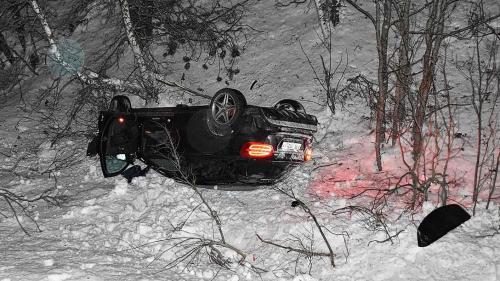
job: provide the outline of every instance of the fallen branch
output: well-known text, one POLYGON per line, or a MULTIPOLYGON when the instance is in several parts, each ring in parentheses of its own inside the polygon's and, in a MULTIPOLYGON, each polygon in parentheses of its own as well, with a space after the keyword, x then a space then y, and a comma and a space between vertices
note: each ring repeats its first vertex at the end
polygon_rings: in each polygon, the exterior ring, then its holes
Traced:
POLYGON ((392 239, 397 236, 404 231, 404 230, 405 229, 401 230, 383 240, 373 240, 369 241, 367 245, 368 245, 369 247, 372 242, 380 243, 384 243, 388 241, 392 241, 391 242, 392 245, 393 243, 392 239))
POLYGON ((341 166, 344 164, 341 162, 336 162, 334 163, 330 163, 319 165, 315 167, 311 170, 311 172, 315 171, 315 170, 327 167, 335 165, 341 166))
POLYGON ((317 252, 313 252, 313 251, 295 248, 287 246, 284 246, 268 240, 264 240, 259 234, 256 234, 257 238, 263 243, 271 245, 279 248, 284 249, 290 252, 296 252, 300 254, 302 254, 308 257, 315 256, 326 257, 330 257, 330 253, 317 252))
MULTIPOLYGON (((0 198, 3 198, 9 207, 17 223, 21 229, 26 235, 30 236, 30 234, 23 224, 19 216, 20 215, 16 209, 16 207, 20 209, 21 214, 28 218, 35 226, 38 232, 42 232, 37 222, 30 211, 31 206, 32 207, 31 203, 42 200, 50 204, 57 205, 59 204, 58 200, 54 196, 48 195, 51 190, 50 189, 46 190, 40 194, 35 197, 31 198, 26 198, 28 197, 18 195, 10 191, 5 188, 0 188, 0 198)), ((7 218, 5 214, 1 213, 1 215, 7 218)))
POLYGON ((275 189, 286 196, 287 196, 295 201, 293 202, 297 204, 296 206, 300 206, 302 210, 308 214, 313 220, 315 225, 319 232, 324 242, 327 247, 329 252, 327 256, 329 257, 331 266, 335 268, 335 255, 329 241, 324 232, 323 229, 324 226, 321 225, 315 215, 307 205, 298 198, 294 194, 293 190, 287 191, 281 188, 277 187, 275 189))

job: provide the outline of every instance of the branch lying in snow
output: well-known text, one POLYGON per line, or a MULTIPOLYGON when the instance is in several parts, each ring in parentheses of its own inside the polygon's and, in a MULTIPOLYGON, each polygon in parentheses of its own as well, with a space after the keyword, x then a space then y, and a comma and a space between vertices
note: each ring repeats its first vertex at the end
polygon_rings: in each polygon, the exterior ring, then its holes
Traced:
MULTIPOLYGON (((206 252, 212 262, 228 270, 231 263, 230 259, 226 258, 217 247, 228 249, 236 253, 240 258, 238 262, 240 264, 244 264, 247 255, 240 250, 226 243, 210 239, 194 237, 174 237, 166 239, 167 240, 175 241, 174 246, 179 249, 176 251, 177 257, 165 265, 160 272, 166 270, 177 267, 181 263, 189 259, 192 260, 204 250, 210 250, 206 252)), ((167 251, 161 251, 148 265, 150 265, 167 251)), ((171 251, 174 247, 172 247, 167 249, 171 251)))
POLYGON ((330 163, 319 165, 315 167, 310 171, 311 173, 316 170, 319 169, 332 166, 335 165, 341 166, 344 164, 341 162, 333 162, 335 163, 330 163))
MULTIPOLYGON (((87 70, 85 74, 65 61, 62 56, 54 37, 52 30, 46 19, 45 15, 38 4, 37 0, 29 0, 31 6, 42 26, 48 40, 50 48, 49 52, 57 63, 61 64, 65 69, 79 78, 83 83, 96 85, 103 84, 112 87, 120 91, 137 92, 145 91, 144 89, 140 84, 122 80, 117 78, 104 78, 92 71, 87 70)), ((148 82, 157 81, 172 88, 177 88, 206 99, 211 99, 211 97, 174 82, 170 81, 163 75, 147 71, 146 63, 131 28, 130 15, 128 9, 128 2, 124 0, 120 2, 120 4, 124 18, 124 23, 127 31, 127 35, 133 52, 138 64, 142 75, 148 82)))
POLYGON ((392 239, 396 237, 398 237, 398 235, 404 231, 406 230, 404 229, 402 230, 401 230, 397 232, 393 235, 392 235, 387 238, 383 240, 373 240, 369 241, 367 245, 370 246, 370 244, 374 242, 379 243, 384 243, 388 241, 392 241, 391 242, 392 245, 393 243, 392 239))
MULTIPOLYGON (((47 190, 43 192, 39 195, 31 199, 24 196, 18 195, 4 188, 0 188, 0 197, 3 198, 9 207, 17 223, 21 229, 26 235, 30 236, 30 234, 23 225, 18 213, 15 207, 18 207, 23 215, 28 218, 36 227, 37 231, 42 232, 38 224, 33 216, 30 211, 31 203, 42 200, 54 205, 58 205, 58 200, 54 197, 47 194, 52 190, 47 190)), ((0 213, 3 217, 9 217, 4 214, 0 213)))
POLYGON ((482 238, 493 237, 499 234, 500 234, 500 227, 499 229, 495 229, 491 230, 494 232, 487 234, 479 235, 471 236, 474 238, 482 238))
MULTIPOLYGON (((324 232, 323 228, 328 229, 320 224, 317 218, 310 208, 298 198, 294 194, 293 190, 286 190, 279 187, 275 187, 274 189, 288 197, 294 200, 294 203, 298 203, 302 210, 308 214, 313 220, 315 225, 328 249, 328 254, 325 256, 329 257, 331 266, 335 267, 335 255, 329 241, 324 232)), ((318 256, 324 256, 322 255, 315 255, 318 256)), ((286 246, 280 246, 282 248, 286 246)), ((314 253, 310 251, 306 252, 314 253)), ((299 252, 298 250, 294 252, 299 252)), ((295 248, 291 248, 290 250, 295 248)), ((274 245, 277 246, 279 245, 274 245)))
MULTIPOLYGON (((217 211, 212 207, 210 203, 199 189, 193 182, 194 178, 190 169, 183 168, 181 161, 181 157, 178 153, 177 144, 164 124, 156 123, 165 132, 165 141, 157 146, 157 150, 153 151, 158 157, 171 160, 172 166, 171 172, 177 172, 176 179, 185 184, 194 192, 201 202, 198 206, 203 206, 207 209, 202 211, 207 214, 215 226, 220 237, 214 238, 197 237, 202 235, 190 233, 190 237, 182 237, 168 238, 168 240, 175 241, 174 245, 166 250, 160 253, 152 262, 157 260, 168 251, 175 249, 176 258, 165 266, 166 269, 178 266, 182 262, 189 260, 193 260, 205 250, 210 261, 224 268, 228 269, 230 264, 232 263, 231 258, 226 257, 219 249, 222 248, 228 249, 236 253, 238 257, 236 262, 241 265, 249 266, 256 272, 263 272, 266 270, 255 267, 245 260, 248 254, 227 242, 223 229, 223 225, 220 217, 217 211)), ((181 222, 181 227, 173 226, 174 231, 180 231, 186 222, 181 222)))
POLYGON ((259 234, 256 234, 257 238, 263 243, 271 245, 288 251, 295 252, 302 254, 306 256, 315 256, 326 257, 330 257, 329 253, 318 252, 314 252, 306 249, 300 249, 287 246, 284 246, 268 240, 264 240, 259 234))
POLYGON ((398 237, 399 234, 406 230, 406 229, 401 230, 396 232, 395 234, 391 235, 388 225, 387 226, 385 215, 380 211, 375 210, 362 206, 352 205, 336 209, 332 213, 333 216, 338 216, 344 214, 349 214, 350 217, 353 213, 357 213, 365 217, 364 221, 369 227, 371 229, 375 231, 381 231, 386 234, 387 238, 383 240, 373 240, 368 242, 368 247, 372 242, 383 243, 389 241, 394 244, 393 238, 398 237))

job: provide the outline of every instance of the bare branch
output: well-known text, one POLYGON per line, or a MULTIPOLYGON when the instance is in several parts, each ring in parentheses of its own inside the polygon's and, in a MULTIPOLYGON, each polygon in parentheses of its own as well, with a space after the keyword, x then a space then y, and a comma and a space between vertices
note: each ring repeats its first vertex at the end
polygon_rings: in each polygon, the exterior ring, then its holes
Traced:
POLYGON ((346 0, 347 4, 348 3, 357 10, 366 16, 371 21, 374 26, 377 26, 377 23, 375 19, 369 12, 362 8, 357 4, 356 0, 346 0))
POLYGON ((257 238, 262 242, 285 250, 299 253, 309 257, 309 256, 313 256, 330 257, 330 253, 315 252, 308 250, 295 248, 287 246, 284 246, 274 242, 268 240, 264 240, 259 234, 256 234, 257 238))

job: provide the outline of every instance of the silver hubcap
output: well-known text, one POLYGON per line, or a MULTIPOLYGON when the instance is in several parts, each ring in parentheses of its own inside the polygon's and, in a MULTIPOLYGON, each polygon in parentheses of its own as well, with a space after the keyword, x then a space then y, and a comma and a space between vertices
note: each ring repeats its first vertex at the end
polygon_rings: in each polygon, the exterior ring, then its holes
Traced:
POLYGON ((236 106, 236 102, 233 97, 229 94, 221 94, 216 100, 215 99, 211 109, 212 111, 212 115, 215 121, 220 124, 228 124, 235 118, 237 109, 236 106))

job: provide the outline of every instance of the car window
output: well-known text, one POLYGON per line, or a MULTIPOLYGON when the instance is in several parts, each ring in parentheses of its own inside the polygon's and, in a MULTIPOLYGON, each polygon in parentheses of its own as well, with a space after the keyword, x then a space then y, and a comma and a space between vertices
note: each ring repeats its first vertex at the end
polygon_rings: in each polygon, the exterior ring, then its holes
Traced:
POLYGON ((105 158, 105 162, 107 171, 112 174, 112 173, 116 173, 120 171, 127 166, 128 162, 127 164, 126 158, 124 154, 120 154, 116 155, 106 155, 105 158))

